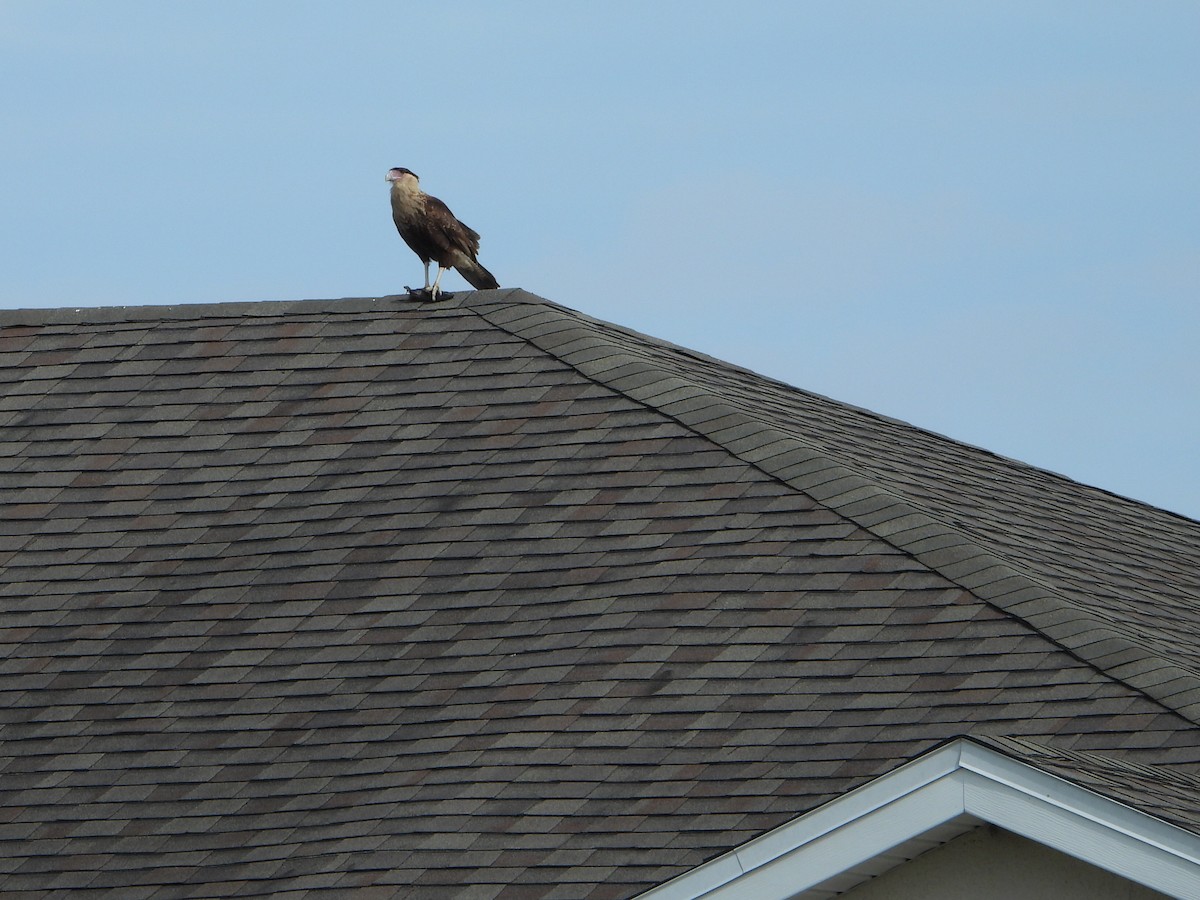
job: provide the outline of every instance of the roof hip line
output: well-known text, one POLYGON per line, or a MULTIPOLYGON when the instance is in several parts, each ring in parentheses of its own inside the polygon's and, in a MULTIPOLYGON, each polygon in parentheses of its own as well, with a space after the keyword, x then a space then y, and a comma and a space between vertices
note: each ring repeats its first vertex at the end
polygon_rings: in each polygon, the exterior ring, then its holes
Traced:
MULTIPOLYGON (((1150 649, 1122 630, 1122 624, 1072 603, 1061 594, 906 499, 896 495, 801 440, 734 407, 704 387, 673 374, 582 323, 593 322, 642 342, 650 339, 587 316, 518 289, 495 301, 469 306, 491 324, 547 352, 591 380, 673 419, 684 427, 713 441, 740 459, 843 516, 1004 613, 1023 622, 1078 659, 1196 724, 1200 724, 1200 675, 1150 649)), ((702 355, 662 342, 656 342, 698 359, 702 355)))

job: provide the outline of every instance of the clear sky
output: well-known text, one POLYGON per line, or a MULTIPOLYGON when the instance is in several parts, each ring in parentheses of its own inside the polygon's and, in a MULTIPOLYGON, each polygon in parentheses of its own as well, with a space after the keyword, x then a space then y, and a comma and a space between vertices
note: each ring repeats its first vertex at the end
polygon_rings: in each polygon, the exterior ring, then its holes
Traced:
POLYGON ((162 304, 386 295, 421 281, 421 265, 393 232, 384 173, 404 165, 484 238, 480 258, 501 282, 816 391, 1194 518, 1200 516, 1200 9, 1196 0, 937 2, 662 2, 489 2, 0 0, 0 307, 162 304))

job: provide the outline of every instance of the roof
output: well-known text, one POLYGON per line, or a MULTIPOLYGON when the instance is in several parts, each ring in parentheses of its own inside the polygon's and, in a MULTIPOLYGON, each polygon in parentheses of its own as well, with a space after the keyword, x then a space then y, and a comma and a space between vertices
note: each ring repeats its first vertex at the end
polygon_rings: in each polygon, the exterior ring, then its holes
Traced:
POLYGON ((1200 772, 1200 524, 617 327, 518 291, 465 292, 437 305, 397 298, 0 313, 0 890, 46 896, 174 897, 417 891, 423 896, 631 898, 806 814, 958 736, 1030 742, 1030 763, 1186 828, 1186 791, 1200 772))

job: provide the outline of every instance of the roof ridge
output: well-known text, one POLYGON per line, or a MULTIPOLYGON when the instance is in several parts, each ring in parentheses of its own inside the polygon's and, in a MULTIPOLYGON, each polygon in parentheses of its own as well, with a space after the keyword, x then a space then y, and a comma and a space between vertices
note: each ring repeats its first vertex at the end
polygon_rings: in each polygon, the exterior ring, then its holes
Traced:
MULTIPOLYGON (((1083 486, 1089 490, 1121 502, 1134 503, 1155 513, 1193 525, 1200 524, 1200 520, 1174 510, 1128 496, 1097 485, 1082 483, 1071 477, 1024 461, 885 414, 797 386, 733 362, 709 355, 704 352, 578 311, 522 289, 504 290, 506 296, 502 302, 519 302, 555 309, 577 320, 592 322, 606 330, 622 333, 633 339, 651 343, 660 348, 668 349, 697 361, 713 363, 727 370, 743 373, 761 382, 777 386, 785 390, 838 405, 882 423, 890 423, 918 431, 972 450, 1004 463, 1041 474, 1072 485, 1083 486), (521 300, 511 300, 512 294, 524 295, 521 300)), ((485 305, 499 302, 494 300, 484 300, 485 305)))
MULTIPOLYGON (((537 346, 588 378, 664 414, 774 478, 807 495, 905 553, 997 609, 1029 625, 1056 645, 1107 676, 1140 692, 1196 724, 1200 724, 1200 674, 1132 637, 1129 623, 1114 621, 1095 610, 1084 609, 1013 561, 1000 556, 960 530, 935 517, 911 499, 886 491, 878 482, 804 442, 801 438, 765 423, 714 395, 711 390, 670 373, 585 324, 608 324, 523 291, 515 291, 502 299, 474 306, 474 311, 493 325, 537 346)), ((671 349, 676 346, 627 329, 619 329, 634 338, 671 349)), ((709 358, 678 347, 696 359, 709 358)))
POLYGON ((233 318, 252 317, 256 318, 279 317, 305 313, 317 315, 332 311, 346 313, 379 311, 390 312, 395 308, 381 305, 387 303, 409 302, 439 309, 456 306, 467 306, 466 299, 478 295, 495 295, 505 298, 521 289, 501 289, 493 291, 464 290, 442 295, 436 303, 411 299, 409 294, 352 297, 245 301, 231 301, 143 305, 36 307, 0 310, 0 329, 13 327, 95 323, 184 321, 222 316, 233 318))

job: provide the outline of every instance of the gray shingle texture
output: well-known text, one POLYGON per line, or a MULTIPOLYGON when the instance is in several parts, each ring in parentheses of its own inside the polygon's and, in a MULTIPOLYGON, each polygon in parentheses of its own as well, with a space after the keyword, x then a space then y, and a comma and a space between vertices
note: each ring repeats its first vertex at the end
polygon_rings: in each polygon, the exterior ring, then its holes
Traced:
POLYGON ((575 313, 520 291, 490 291, 423 306, 400 298, 0 313, 0 893, 32 897, 378 896, 630 898, 962 733, 1016 742, 1030 760, 1153 812, 1187 827, 1186 794, 1200 774, 1200 525, 575 313))

